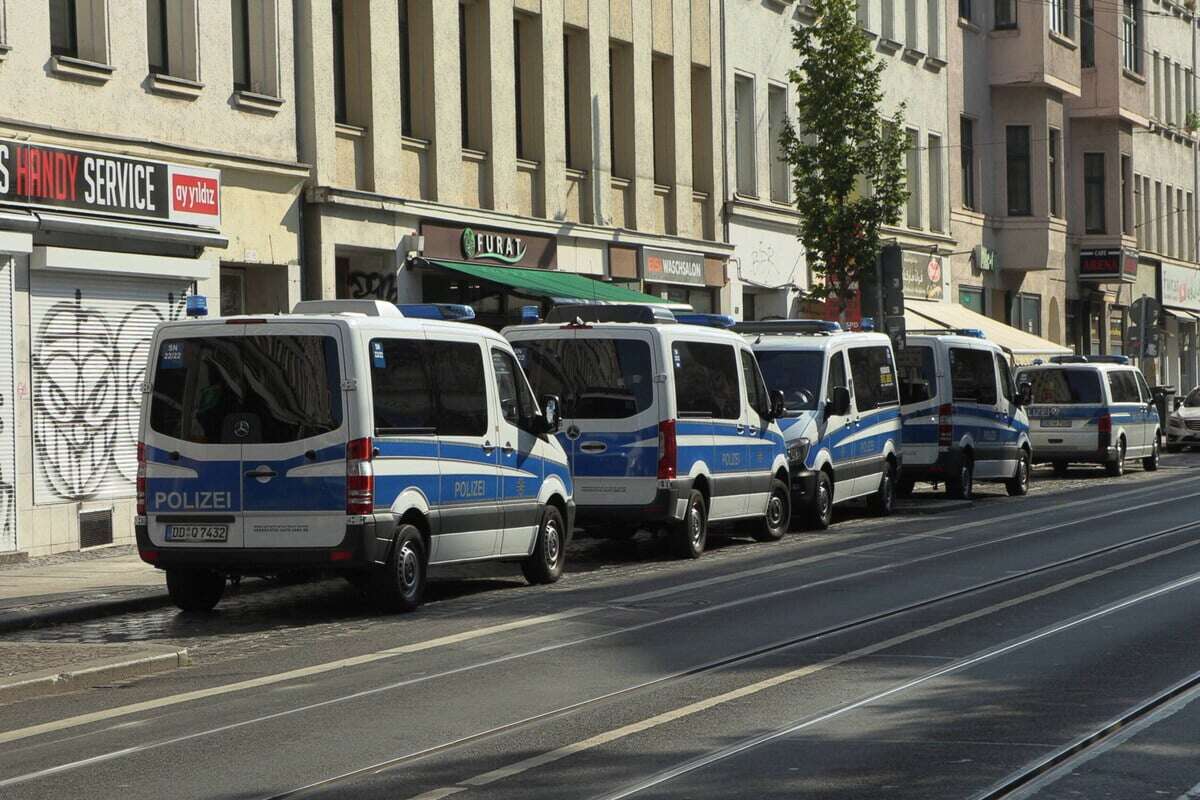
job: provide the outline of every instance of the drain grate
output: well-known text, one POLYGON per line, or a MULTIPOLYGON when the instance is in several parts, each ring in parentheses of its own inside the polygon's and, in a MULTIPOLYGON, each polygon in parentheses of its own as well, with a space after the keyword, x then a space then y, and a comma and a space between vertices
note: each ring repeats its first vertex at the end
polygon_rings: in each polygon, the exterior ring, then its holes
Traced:
POLYGON ((113 542, 113 516, 112 509, 99 511, 81 512, 79 518, 80 544, 81 549, 110 544, 113 542))

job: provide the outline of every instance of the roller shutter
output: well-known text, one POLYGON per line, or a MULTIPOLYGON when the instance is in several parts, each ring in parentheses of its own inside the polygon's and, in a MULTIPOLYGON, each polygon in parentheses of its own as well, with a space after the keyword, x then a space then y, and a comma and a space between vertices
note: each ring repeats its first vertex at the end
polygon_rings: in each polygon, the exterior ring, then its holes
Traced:
POLYGON ((17 546, 16 449, 16 425, 15 414, 12 291, 15 262, 11 256, 0 254, 0 552, 15 550, 17 546))
POLYGON ((150 340, 157 323, 183 316, 190 281, 137 278, 100 273, 32 271, 30 288, 32 349, 34 464, 34 502, 41 503, 131 497, 135 494, 138 418, 150 340))

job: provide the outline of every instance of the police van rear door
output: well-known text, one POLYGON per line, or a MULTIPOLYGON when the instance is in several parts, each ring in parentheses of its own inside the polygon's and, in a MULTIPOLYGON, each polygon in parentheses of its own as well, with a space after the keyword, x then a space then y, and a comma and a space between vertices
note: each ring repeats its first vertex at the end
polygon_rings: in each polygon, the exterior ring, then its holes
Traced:
POLYGON ((144 482, 145 515, 149 538, 156 547, 200 547, 208 549, 242 548, 242 441, 238 434, 243 391, 240 347, 244 327, 216 322, 167 327, 158 335, 147 374, 151 392, 142 414, 139 471, 144 482))

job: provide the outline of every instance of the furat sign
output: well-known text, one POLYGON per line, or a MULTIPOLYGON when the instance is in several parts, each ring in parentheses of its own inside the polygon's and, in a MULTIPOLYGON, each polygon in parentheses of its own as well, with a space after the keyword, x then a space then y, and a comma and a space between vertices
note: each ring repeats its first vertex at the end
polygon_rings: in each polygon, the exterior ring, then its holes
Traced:
POLYGON ((1200 270, 1163 264, 1162 269, 1162 303, 1166 305, 1200 312, 1200 270))
POLYGON ((0 204, 58 208, 213 227, 220 227, 220 174, 218 170, 0 139, 0 204))
POLYGON ((491 260, 510 265, 517 264, 523 260, 527 252, 526 244, 520 237, 496 233, 484 232, 476 233, 471 227, 463 228, 461 240, 463 256, 469 260, 491 260))

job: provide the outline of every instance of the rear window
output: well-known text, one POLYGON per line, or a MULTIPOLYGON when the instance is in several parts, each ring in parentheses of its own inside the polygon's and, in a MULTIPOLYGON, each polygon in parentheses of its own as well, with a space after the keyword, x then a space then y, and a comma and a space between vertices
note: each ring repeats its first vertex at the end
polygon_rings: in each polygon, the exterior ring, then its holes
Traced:
POLYGON ((556 394, 563 404, 563 416, 571 418, 594 419, 624 419, 648 410, 653 404, 653 373, 649 345, 645 340, 572 338, 522 341, 514 342, 512 346, 537 396, 556 394))
POLYGON ((157 356, 150 415, 150 428, 160 434, 195 443, 221 444, 293 442, 325 434, 342 427, 341 385, 336 340, 327 336, 252 336, 248 337, 198 337, 162 341, 157 356))
POLYGON ((1032 387, 1032 403, 1037 404, 1099 404, 1103 402, 1099 378, 1096 371, 1088 369, 1060 369, 1051 368, 1021 371, 1017 382, 1029 382, 1032 387))
POLYGON ((679 417, 709 417, 719 419, 738 419, 742 416, 739 389, 739 372, 734 347, 715 343, 678 341, 672 345, 674 368, 676 403, 679 417))
POLYGON ((935 358, 932 346, 909 346, 896 351, 896 362, 902 402, 906 404, 935 398, 937 392, 937 382, 935 358), (919 391, 920 386, 924 388, 924 393, 919 391))
POLYGON ((825 352, 816 350, 759 350, 756 355, 764 378, 769 389, 783 391, 786 411, 816 410, 819 400, 825 352))

